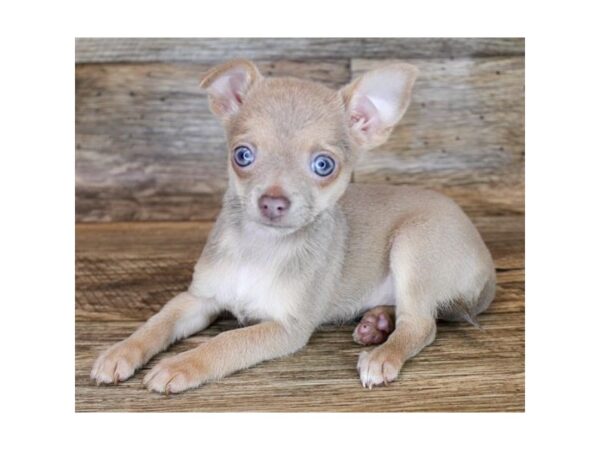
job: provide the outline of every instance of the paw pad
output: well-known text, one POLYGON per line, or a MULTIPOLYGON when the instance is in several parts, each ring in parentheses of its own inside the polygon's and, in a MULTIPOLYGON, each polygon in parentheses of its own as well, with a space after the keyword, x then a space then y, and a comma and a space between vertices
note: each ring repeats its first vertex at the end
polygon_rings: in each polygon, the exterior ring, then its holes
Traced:
POLYGON ((362 345, 375 345, 383 343, 394 329, 394 324, 391 316, 386 312, 373 310, 366 313, 355 329, 353 335, 355 342, 362 345))

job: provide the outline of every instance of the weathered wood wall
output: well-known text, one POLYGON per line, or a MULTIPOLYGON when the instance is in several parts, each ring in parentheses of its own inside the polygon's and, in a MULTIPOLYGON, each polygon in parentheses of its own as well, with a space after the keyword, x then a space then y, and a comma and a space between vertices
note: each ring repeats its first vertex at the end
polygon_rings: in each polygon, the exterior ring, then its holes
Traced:
POLYGON ((76 210, 78 221, 177 220, 211 220, 217 215, 226 181, 225 139, 218 123, 209 113, 206 98, 197 85, 201 73, 213 64, 236 57, 254 59, 265 74, 298 76, 324 82, 333 87, 341 86, 359 73, 390 60, 409 60, 421 69, 410 109, 388 143, 372 152, 356 169, 355 182, 407 183, 426 186, 449 193, 472 214, 498 215, 524 212, 524 39, 77 39, 76 44, 76 210))

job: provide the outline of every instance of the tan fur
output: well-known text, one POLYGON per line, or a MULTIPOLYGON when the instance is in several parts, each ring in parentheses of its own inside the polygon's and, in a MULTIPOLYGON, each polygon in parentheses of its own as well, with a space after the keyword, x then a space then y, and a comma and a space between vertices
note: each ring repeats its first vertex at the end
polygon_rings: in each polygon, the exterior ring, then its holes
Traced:
POLYGON ((149 389, 161 392, 179 392, 222 377, 259 362, 291 353, 302 347, 319 324, 350 320, 376 305, 395 305, 396 328, 385 343, 360 355, 357 366, 362 384, 369 387, 394 381, 404 363, 435 339, 436 318, 472 320, 489 305, 494 296, 495 274, 492 258, 472 222, 452 200, 434 192, 407 187, 349 185, 352 169, 367 150, 385 141, 408 107, 417 69, 402 63, 371 71, 338 92, 308 81, 291 78, 264 78, 250 61, 234 61, 212 69, 200 83, 208 91, 211 108, 224 125, 228 142, 229 186, 224 197, 223 208, 194 271, 194 278, 187 292, 178 295, 130 337, 105 351, 94 364, 91 377, 99 383, 111 383, 126 379, 154 355, 176 340, 206 328, 218 313, 229 309, 242 323, 255 323, 245 328, 225 332, 198 348, 159 362, 143 381, 149 389), (257 205, 263 195, 289 199, 289 210, 279 219, 265 219, 257 205), (310 169, 315 155, 327 155, 335 161, 335 171, 323 178, 310 169), (255 160, 245 168, 235 164, 235 148, 243 145, 253 150, 255 160))

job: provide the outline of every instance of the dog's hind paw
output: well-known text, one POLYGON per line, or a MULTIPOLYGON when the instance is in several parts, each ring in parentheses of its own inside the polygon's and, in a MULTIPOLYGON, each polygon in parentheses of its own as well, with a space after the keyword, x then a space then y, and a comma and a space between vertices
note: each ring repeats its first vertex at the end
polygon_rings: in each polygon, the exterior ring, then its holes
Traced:
POLYGON ((394 308, 387 306, 380 306, 367 311, 363 316, 360 322, 356 327, 353 333, 353 338, 355 342, 361 345, 375 345, 383 343, 395 328, 394 317, 394 308))

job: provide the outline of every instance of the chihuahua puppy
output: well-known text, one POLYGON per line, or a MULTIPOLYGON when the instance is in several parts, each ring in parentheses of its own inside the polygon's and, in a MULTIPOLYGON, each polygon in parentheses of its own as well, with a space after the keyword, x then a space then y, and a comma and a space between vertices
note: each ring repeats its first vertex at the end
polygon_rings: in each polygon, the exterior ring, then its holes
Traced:
POLYGON ((163 393, 176 393, 213 381, 262 361, 290 354, 302 348, 320 324, 350 320, 364 314, 353 335, 359 344, 378 346, 359 355, 357 367, 362 386, 369 388, 395 381, 403 364, 435 339, 436 319, 476 321, 476 316, 486 309, 495 295, 495 268, 490 254, 473 223, 451 199, 434 192, 408 187, 349 184, 353 168, 364 153, 385 142, 408 107, 418 69, 400 62, 371 71, 337 91, 316 83, 293 78, 264 78, 252 61, 236 60, 211 69, 200 83, 208 93, 211 110, 221 120, 227 136, 229 181, 221 212, 198 261, 190 288, 172 299, 132 335, 99 355, 90 375, 97 383, 116 383, 130 377, 150 359, 176 341, 204 329, 225 309, 233 313, 246 327, 227 331, 194 349, 159 362, 144 378, 146 388, 163 393))

